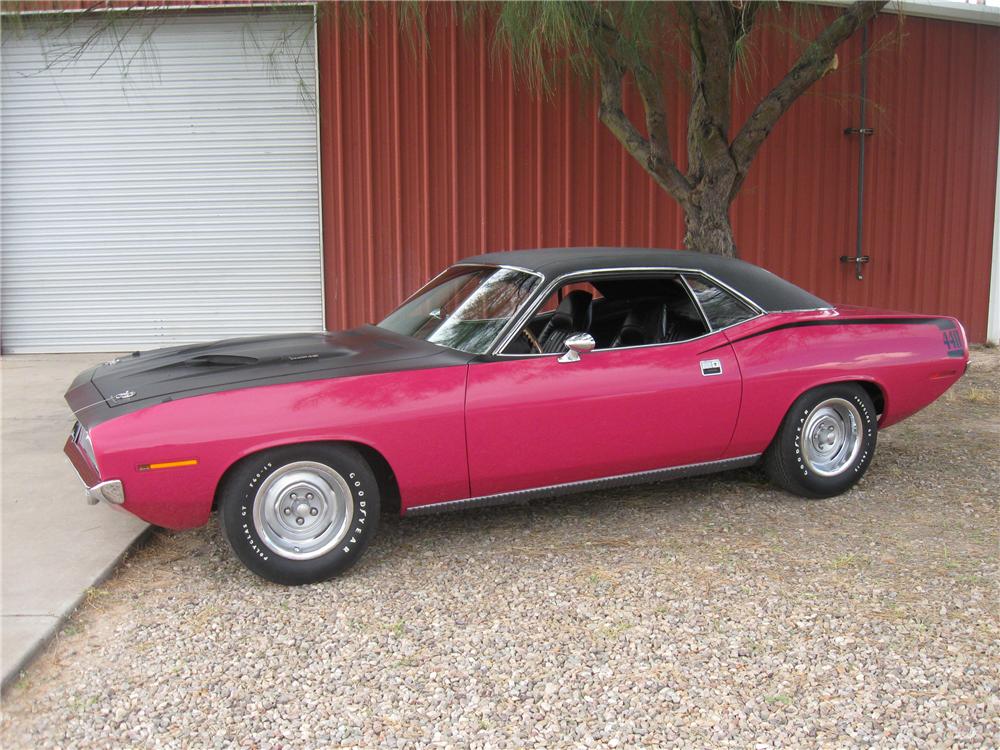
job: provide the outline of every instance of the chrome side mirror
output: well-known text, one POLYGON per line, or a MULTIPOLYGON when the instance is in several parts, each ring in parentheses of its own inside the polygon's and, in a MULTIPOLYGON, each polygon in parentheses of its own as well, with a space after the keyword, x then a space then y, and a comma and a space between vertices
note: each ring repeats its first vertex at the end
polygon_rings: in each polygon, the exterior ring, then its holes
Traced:
POLYGON ((589 333, 576 333, 566 339, 565 344, 569 350, 559 358, 558 362, 562 363, 575 362, 580 360, 580 352, 591 352, 597 345, 594 339, 589 333))

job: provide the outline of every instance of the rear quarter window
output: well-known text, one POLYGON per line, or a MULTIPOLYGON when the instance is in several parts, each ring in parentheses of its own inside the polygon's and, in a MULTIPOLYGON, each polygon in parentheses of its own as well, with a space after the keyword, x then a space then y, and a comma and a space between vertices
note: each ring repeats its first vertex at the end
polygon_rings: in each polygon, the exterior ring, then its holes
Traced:
POLYGON ((757 313, 752 308, 728 292, 698 276, 684 276, 705 314, 713 330, 725 328, 755 317, 757 313))

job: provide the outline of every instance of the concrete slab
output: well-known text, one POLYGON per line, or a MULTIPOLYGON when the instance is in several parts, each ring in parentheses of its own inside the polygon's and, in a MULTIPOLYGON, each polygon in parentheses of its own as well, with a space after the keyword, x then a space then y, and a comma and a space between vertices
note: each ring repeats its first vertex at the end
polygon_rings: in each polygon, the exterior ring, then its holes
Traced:
POLYGON ((148 526, 131 515, 103 506, 87 506, 83 499, 82 484, 61 450, 74 420, 61 396, 78 371, 115 355, 90 354, 10 355, 0 357, 0 538, 0 603, 2 631, 0 661, 3 687, 7 685, 50 638, 82 599, 88 588, 104 580, 123 555, 146 531, 148 526))

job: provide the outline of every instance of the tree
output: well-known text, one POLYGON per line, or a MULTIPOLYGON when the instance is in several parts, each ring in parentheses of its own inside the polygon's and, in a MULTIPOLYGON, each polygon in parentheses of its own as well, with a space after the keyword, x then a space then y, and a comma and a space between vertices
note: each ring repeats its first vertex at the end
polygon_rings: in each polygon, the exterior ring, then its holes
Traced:
MULTIPOLYGON (((526 2, 511 0, 503 3, 460 5, 464 14, 483 12, 495 14, 495 40, 511 61, 513 68, 537 89, 548 89, 562 65, 568 64, 585 77, 599 82, 598 117, 625 149, 682 208, 685 219, 684 245, 690 249, 731 256, 737 253, 728 212, 763 142, 782 116, 799 97, 837 65, 836 48, 879 12, 887 0, 858 1, 848 6, 810 42, 779 83, 760 101, 734 137, 730 137, 731 103, 737 65, 758 18, 769 3, 734 0, 701 0, 680 3, 561 0, 526 2), (673 156, 663 87, 678 67, 664 47, 669 31, 680 32, 690 50, 690 107, 687 120, 687 169, 682 174, 673 156), (637 124, 624 111, 624 85, 629 78, 635 84, 644 109, 644 122, 637 124)), ((405 18, 422 23, 419 4, 412 4, 405 18)))

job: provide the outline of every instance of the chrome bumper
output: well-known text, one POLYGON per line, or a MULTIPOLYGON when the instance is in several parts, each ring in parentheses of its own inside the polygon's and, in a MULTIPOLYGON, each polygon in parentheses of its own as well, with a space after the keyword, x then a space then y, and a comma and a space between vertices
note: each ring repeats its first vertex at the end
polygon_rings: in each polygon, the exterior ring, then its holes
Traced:
POLYGON ((92 487, 85 487, 85 496, 86 502, 90 505, 96 505, 103 501, 113 505, 122 505, 125 500, 125 496, 123 486, 120 480, 109 480, 97 484, 92 487))
POLYGON ((84 485, 86 502, 91 505, 96 505, 102 501, 115 506, 122 506, 126 500, 123 486, 121 480, 112 480, 102 481, 97 470, 77 442, 78 430, 76 426, 73 433, 68 439, 64 447, 64 452, 70 461, 84 485))

